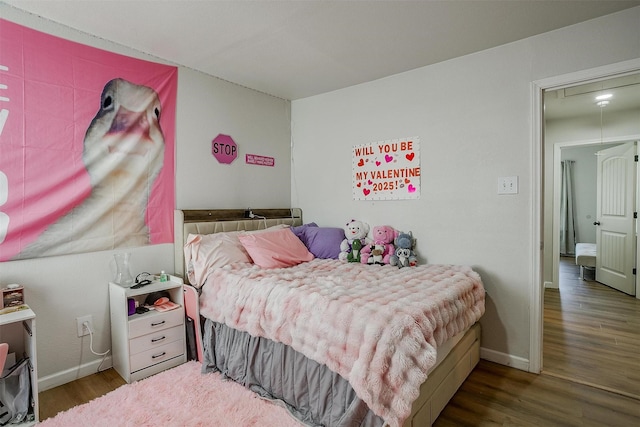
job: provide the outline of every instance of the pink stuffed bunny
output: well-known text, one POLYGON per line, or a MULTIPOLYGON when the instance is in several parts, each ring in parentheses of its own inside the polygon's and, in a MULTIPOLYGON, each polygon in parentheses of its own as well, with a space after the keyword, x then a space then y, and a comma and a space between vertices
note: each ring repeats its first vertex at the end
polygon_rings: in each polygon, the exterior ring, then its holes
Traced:
POLYGON ((391 256, 395 253, 394 240, 400 232, 389 226, 373 226, 372 237, 373 243, 362 248, 361 253, 361 263, 366 264, 388 264, 391 256))

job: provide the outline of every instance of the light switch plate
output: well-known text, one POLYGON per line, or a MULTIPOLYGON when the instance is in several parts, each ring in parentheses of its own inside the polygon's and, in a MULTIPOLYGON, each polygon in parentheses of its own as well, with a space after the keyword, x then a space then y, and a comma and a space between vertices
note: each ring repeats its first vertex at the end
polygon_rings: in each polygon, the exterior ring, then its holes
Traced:
POLYGON ((518 194, 518 176, 511 176, 509 177, 498 177, 498 194, 518 194))

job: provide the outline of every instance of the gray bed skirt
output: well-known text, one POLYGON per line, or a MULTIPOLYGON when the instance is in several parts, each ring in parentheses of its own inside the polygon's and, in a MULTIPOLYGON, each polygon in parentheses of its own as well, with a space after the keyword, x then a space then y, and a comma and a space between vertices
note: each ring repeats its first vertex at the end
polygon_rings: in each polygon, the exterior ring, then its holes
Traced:
POLYGON ((279 401, 296 418, 308 426, 345 427, 381 427, 385 422, 372 412, 364 402, 357 396, 348 382, 343 377, 287 346, 264 338, 258 338, 207 319, 203 327, 204 358, 202 372, 220 372, 224 376, 233 380, 267 399, 279 401))

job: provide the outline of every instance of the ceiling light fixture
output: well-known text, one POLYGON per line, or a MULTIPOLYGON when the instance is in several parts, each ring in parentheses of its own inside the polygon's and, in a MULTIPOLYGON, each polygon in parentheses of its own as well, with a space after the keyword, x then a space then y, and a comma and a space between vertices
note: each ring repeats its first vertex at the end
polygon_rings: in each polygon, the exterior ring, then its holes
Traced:
POLYGON ((610 93, 605 93, 607 94, 603 94, 595 97, 596 101, 608 100, 608 99, 612 98, 613 95, 610 93))

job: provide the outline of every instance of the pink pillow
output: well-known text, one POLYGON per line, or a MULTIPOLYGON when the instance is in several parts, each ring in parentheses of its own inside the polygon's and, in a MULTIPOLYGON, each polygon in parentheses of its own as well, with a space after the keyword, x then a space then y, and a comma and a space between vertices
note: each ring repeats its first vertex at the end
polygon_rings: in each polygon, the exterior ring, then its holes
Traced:
POLYGON ((258 233, 240 233, 238 236, 239 241, 249 254, 255 264, 263 268, 279 268, 292 266, 307 261, 311 261, 314 257, 296 235, 288 228, 269 231, 258 233))

